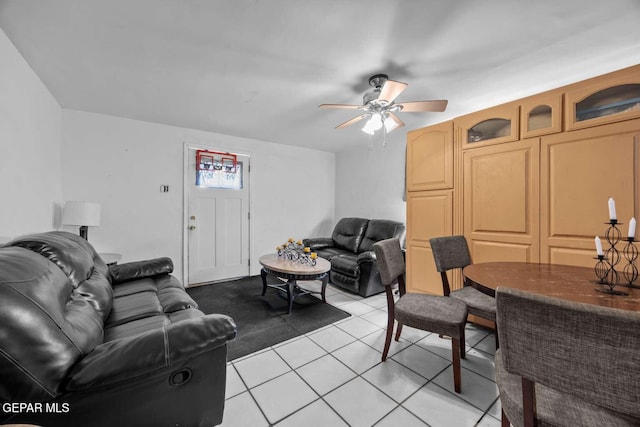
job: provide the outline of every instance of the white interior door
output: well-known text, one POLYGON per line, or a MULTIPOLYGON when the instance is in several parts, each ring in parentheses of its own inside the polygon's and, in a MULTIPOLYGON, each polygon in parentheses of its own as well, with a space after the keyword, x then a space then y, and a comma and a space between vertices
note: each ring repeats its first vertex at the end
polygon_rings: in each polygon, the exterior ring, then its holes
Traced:
POLYGON ((206 179, 202 179, 202 174, 196 185, 196 150, 190 150, 190 180, 188 200, 188 285, 206 282, 217 281, 249 275, 249 169, 249 157, 238 155, 237 169, 235 175, 220 171, 208 175, 206 179))

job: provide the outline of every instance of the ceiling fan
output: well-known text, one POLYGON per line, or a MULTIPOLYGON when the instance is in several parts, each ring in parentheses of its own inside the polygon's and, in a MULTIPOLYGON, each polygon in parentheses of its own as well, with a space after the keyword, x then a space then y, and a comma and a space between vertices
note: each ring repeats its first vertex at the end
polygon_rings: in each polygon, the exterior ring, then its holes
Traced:
POLYGON ((393 101, 405 90, 408 84, 391 80, 384 74, 377 74, 369 77, 369 83, 373 88, 363 95, 363 105, 335 104, 320 104, 320 108, 354 109, 361 110, 362 114, 336 126, 337 130, 354 124, 364 119, 368 119, 362 130, 371 135, 384 126, 386 133, 390 132, 396 128, 404 126, 404 122, 397 117, 396 112, 441 112, 445 110, 448 102, 447 100, 418 101, 398 103, 393 101))

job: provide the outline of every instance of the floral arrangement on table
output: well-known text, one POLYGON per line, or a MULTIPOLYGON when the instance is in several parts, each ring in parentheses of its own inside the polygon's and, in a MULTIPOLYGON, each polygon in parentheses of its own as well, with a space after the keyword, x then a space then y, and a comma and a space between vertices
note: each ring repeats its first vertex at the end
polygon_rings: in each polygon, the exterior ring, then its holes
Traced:
POLYGON ((289 238, 288 241, 283 244, 276 247, 277 254, 279 259, 282 259, 299 262, 302 264, 307 264, 312 266, 316 266, 317 253, 311 252, 310 248, 304 246, 301 240, 295 241, 293 238, 289 238))

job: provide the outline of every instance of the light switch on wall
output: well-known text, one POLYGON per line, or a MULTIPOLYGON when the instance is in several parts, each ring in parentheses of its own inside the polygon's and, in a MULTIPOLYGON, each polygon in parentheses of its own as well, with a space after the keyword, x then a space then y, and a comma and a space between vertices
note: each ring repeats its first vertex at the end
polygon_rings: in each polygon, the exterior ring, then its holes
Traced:
POLYGON ((169 185, 161 185, 160 187, 160 191, 163 192, 168 192, 169 190, 169 185))

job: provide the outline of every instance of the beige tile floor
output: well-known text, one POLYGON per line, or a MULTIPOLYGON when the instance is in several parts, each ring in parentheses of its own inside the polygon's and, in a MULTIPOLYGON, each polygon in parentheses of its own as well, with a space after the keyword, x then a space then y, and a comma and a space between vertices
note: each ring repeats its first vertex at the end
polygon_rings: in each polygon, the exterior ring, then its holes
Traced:
MULTIPOLYGON (((225 413, 222 427, 297 426, 404 426, 460 427, 471 426, 500 426, 500 405, 494 374, 495 339, 488 330, 469 324, 466 332, 467 358, 462 361, 462 394, 453 393, 450 341, 420 330, 404 328, 400 341, 392 343, 388 360, 381 362, 386 326, 386 302, 384 294, 362 298, 329 285, 327 292, 327 301, 353 315, 323 328, 228 363, 225 413)), ((320 286, 314 282, 307 282, 304 287, 320 286)))

